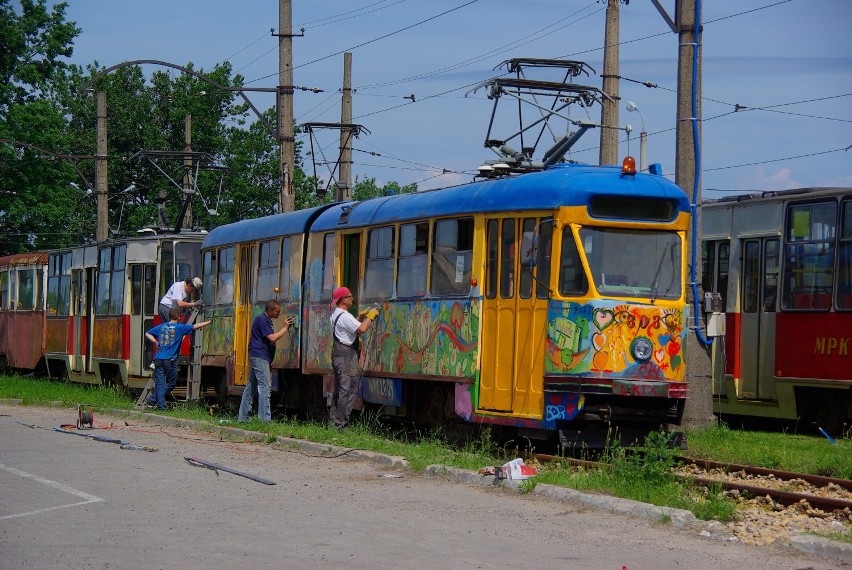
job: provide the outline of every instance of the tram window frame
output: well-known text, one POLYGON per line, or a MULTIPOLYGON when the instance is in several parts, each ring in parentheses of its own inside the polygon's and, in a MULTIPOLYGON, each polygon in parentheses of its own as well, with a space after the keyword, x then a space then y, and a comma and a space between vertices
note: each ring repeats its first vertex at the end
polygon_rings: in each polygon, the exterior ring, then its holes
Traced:
POLYGON ((519 274, 518 279, 519 283, 518 288, 520 298, 524 299, 528 299, 532 298, 533 272, 535 268, 530 266, 530 260, 534 260, 537 256, 535 250, 534 235, 537 223, 537 218, 524 218, 521 223, 521 232, 519 236, 519 256, 517 265, 519 274))
POLYGON ((70 313, 70 294, 71 278, 70 274, 71 258, 71 252, 57 252, 50 255, 48 261, 47 296, 47 303, 46 310, 49 316, 68 316, 70 313))
POLYGON ((392 225, 371 229, 367 233, 367 248, 364 275, 364 286, 361 294, 362 300, 386 300, 390 298, 393 292, 395 256, 395 229, 392 225))
POLYGON ((131 272, 130 276, 131 286, 131 315, 142 315, 143 283, 144 276, 142 264, 135 263, 131 265, 131 272))
POLYGON ((9 309, 13 311, 17 310, 18 288, 17 270, 13 268, 9 272, 9 289, 10 293, 9 304, 9 309))
POLYGON ((281 240, 280 251, 279 286, 278 299, 290 299, 291 289, 291 267, 292 241, 292 237, 286 237, 281 240))
POLYGON ((396 293, 398 298, 417 298, 426 296, 428 278, 429 252, 429 223, 425 221, 401 224, 399 228, 399 247, 397 263, 396 293))
POLYGON ((321 300, 332 299, 334 284, 335 235, 332 231, 324 235, 322 244, 323 248, 322 252, 323 268, 321 280, 321 300))
POLYGON ((9 276, 8 278, 9 270, 2 270, 0 273, 0 311, 4 310, 8 310, 9 299, 8 282, 9 276))
POLYGON ((126 254, 126 245, 120 245, 103 247, 98 252, 98 272, 95 309, 95 316, 114 316, 122 314, 124 306, 125 264, 126 254))
POLYGON ((170 240, 163 240, 160 246, 160 273, 159 296, 161 299, 176 281, 174 277, 174 243, 170 240))
POLYGON ((270 300, 275 299, 275 288, 278 287, 280 278, 280 241, 277 239, 260 242, 258 250, 257 275, 254 284, 254 288, 251 301, 253 304, 270 300))
POLYGON ((430 291, 433 296, 456 296, 467 295, 470 290, 475 225, 472 217, 438 219, 434 223, 434 229, 432 239, 432 246, 430 280, 430 291))
POLYGON ((36 286, 35 281, 35 269, 20 269, 18 272, 18 300, 17 309, 23 311, 31 311, 35 309, 35 290, 36 286))
POLYGON ((515 275, 516 271, 515 267, 516 235, 517 223, 514 218, 506 218, 501 220, 500 229, 500 297, 504 299, 509 299, 514 297, 515 287, 515 275))
POLYGON ((552 268, 552 247, 554 224, 553 218, 543 218, 538 222, 536 231, 534 235, 538 235, 538 244, 535 245, 536 251, 536 265, 535 269, 536 275, 536 297, 540 299, 548 299, 551 293, 550 284, 550 280, 552 268))
POLYGON ((782 309, 786 311, 808 311, 825 312, 831 309, 834 296, 834 273, 836 257, 838 203, 834 199, 830 200, 788 204, 784 220, 784 232, 782 287, 782 309), (809 284, 795 284, 795 279, 802 279, 809 275, 813 281, 809 284), (807 266, 808 262, 812 264, 811 271, 807 266))
MULTIPOLYGON (((200 257, 200 243, 188 241, 178 241, 174 246, 175 272, 176 270, 174 281, 184 281, 187 279, 192 279, 198 275, 197 261, 200 257)), ((197 290, 194 294, 195 297, 200 296, 197 290)))
POLYGON ((583 264, 578 245, 571 227, 564 226, 562 233, 559 276, 559 294, 565 297, 582 297, 588 295, 589 289, 589 281, 583 264), (569 279, 569 270, 573 272, 569 279))
POLYGON ((836 310, 841 311, 852 311, 852 199, 841 200, 840 207, 840 223, 838 229, 838 235, 836 281, 835 297, 834 301, 836 310))
POLYGON ((202 268, 203 282, 208 284, 211 292, 210 300, 215 304, 217 285, 217 250, 215 249, 206 250, 202 255, 202 268))
POLYGON ((779 239, 768 239, 763 241, 762 280, 762 296, 763 312, 776 312, 777 308, 780 271, 781 251, 779 239), (774 248, 774 253, 769 252, 771 248, 774 248), (769 264, 774 262, 774 266, 769 264))
POLYGON ((232 246, 220 248, 218 252, 216 264, 217 269, 216 284, 216 306, 232 305, 236 302, 234 296, 235 290, 234 284, 235 274, 235 266, 236 248, 232 246))
POLYGON ((487 258, 486 265, 486 273, 485 296, 488 299, 495 299, 497 294, 498 274, 499 252, 500 237, 499 232, 499 220, 495 219, 488 219, 486 226, 486 254, 487 258))
POLYGON ((758 309, 761 263, 761 240, 746 240, 743 244, 743 281, 742 312, 747 313, 756 313, 758 309))

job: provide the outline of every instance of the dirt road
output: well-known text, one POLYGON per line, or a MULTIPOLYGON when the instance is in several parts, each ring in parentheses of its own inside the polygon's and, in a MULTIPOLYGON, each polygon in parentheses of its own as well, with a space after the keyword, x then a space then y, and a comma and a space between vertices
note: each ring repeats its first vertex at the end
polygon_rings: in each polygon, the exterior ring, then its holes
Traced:
POLYGON ((96 416, 95 424, 114 428, 89 432, 159 449, 155 452, 121 449, 119 445, 57 432, 52 427, 76 421, 75 410, 0 405, 0 568, 31 570, 53 568, 123 569, 310 568, 475 568, 714 569, 829 570, 842 564, 779 546, 756 547, 704 538, 689 530, 678 531, 667 525, 489 487, 472 486, 391 469, 367 462, 316 457, 305 451, 286 451, 259 444, 218 441, 215 435, 140 420, 96 416), (277 485, 266 485, 241 476, 191 466, 183 457, 197 457, 273 480, 277 485))

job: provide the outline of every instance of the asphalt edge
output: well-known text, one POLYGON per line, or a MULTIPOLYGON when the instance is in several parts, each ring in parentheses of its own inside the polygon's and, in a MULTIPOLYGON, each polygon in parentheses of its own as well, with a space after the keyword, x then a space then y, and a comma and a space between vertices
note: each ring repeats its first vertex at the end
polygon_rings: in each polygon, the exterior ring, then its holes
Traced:
MULTIPOLYGON (((481 486, 498 486, 521 494, 528 493, 579 505, 642 518, 658 524, 671 524, 675 529, 695 532, 705 538, 730 542, 738 541, 719 521, 702 521, 686 510, 664 507, 618 497, 585 493, 570 488, 532 482, 527 485, 525 481, 498 479, 493 476, 484 476, 474 471, 442 465, 429 465, 424 470, 424 476, 441 477, 452 481, 481 486)), ((134 417, 147 422, 152 420, 175 427, 188 426, 198 430, 257 441, 331 457, 343 457, 348 459, 366 461, 397 469, 410 469, 410 463, 402 457, 281 436, 276 436, 272 441, 269 435, 226 424, 218 424, 207 421, 182 419, 141 410, 113 409, 106 412, 117 417, 134 417)), ((797 550, 852 564, 852 544, 812 535, 792 535, 788 546, 797 550)), ((22 404, 20 399, 0 399, 0 404, 15 406, 22 404)))

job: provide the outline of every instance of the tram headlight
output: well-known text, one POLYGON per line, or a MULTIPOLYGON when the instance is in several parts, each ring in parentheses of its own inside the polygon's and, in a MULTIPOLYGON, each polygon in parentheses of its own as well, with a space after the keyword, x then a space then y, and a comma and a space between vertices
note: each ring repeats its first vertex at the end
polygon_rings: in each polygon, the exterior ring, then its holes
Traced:
POLYGON ((635 360, 640 361, 646 361, 650 359, 653 351, 653 345, 649 339, 642 337, 634 340, 631 344, 630 350, 635 360))

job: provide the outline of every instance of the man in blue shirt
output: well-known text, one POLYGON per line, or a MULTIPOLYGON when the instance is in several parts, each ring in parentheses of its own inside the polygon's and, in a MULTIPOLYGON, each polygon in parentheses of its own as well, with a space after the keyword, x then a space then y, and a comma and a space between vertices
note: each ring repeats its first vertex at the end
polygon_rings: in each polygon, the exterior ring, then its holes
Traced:
POLYGON ((210 320, 192 325, 177 323, 182 311, 178 308, 171 308, 168 314, 169 322, 155 326, 145 333, 146 338, 157 347, 154 362, 154 376, 156 392, 148 396, 145 403, 150 407, 156 407, 161 410, 166 409, 165 398, 176 385, 178 372, 176 361, 183 336, 190 333, 211 323, 210 320))
POLYGON ((258 392, 258 418, 262 421, 270 421, 271 417, 270 402, 271 380, 271 366, 275 353, 275 343, 280 339, 293 323, 293 319, 287 315, 284 321, 284 326, 276 332, 273 325, 273 319, 279 317, 281 313, 281 307, 279 301, 271 300, 266 303, 264 311, 255 318, 252 323, 248 351, 250 372, 248 381, 243 391, 238 417, 238 421, 242 422, 247 420, 252 407, 254 390, 258 392))

